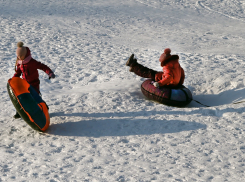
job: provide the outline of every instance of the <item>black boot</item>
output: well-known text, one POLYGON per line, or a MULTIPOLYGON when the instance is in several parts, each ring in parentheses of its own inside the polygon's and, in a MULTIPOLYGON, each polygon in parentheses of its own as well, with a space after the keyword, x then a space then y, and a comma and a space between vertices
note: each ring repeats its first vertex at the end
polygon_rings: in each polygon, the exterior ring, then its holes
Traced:
POLYGON ((137 63, 137 59, 134 58, 134 54, 132 54, 129 58, 127 62, 126 61, 126 66, 130 66, 130 67, 136 64, 137 63))
POLYGON ((17 111, 16 114, 13 116, 15 120, 16 119, 21 118, 21 117, 17 111))

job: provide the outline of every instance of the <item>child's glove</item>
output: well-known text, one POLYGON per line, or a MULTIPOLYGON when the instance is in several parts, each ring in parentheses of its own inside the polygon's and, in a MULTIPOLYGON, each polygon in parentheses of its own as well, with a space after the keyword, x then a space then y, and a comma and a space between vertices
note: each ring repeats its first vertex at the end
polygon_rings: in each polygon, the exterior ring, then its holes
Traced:
POLYGON ((54 79, 55 77, 55 75, 52 71, 49 75, 49 79, 52 79, 50 78, 54 79))
POLYGON ((159 87, 159 83, 158 82, 154 82, 153 85, 158 88, 159 87))

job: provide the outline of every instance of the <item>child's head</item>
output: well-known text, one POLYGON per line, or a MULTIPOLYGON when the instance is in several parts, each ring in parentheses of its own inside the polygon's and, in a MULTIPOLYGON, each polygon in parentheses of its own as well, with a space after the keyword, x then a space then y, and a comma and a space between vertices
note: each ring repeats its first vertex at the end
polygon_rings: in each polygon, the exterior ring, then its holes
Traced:
POLYGON ((171 54, 171 49, 170 48, 166 48, 164 51, 164 53, 160 56, 159 61, 160 62, 162 63, 163 62, 169 57, 171 56, 170 52, 171 54))
POLYGON ((25 44, 22 42, 18 42, 17 45, 16 54, 18 59, 20 60, 24 60, 26 56, 27 52, 27 51, 26 47, 22 46, 25 44))
POLYGON ((165 66, 167 64, 171 61, 173 60, 177 60, 177 61, 179 60, 179 56, 177 55, 171 55, 171 49, 167 48, 163 51, 165 52, 161 55, 159 59, 161 67, 165 66))

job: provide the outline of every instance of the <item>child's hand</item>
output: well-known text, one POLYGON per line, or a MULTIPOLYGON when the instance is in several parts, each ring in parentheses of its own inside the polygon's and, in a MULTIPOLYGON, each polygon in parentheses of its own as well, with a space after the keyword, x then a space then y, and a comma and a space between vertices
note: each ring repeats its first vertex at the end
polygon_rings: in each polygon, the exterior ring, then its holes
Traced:
POLYGON ((158 88, 159 87, 159 83, 158 82, 154 82, 153 85, 158 88))
POLYGON ((54 79, 55 78, 55 74, 53 72, 49 74, 49 79, 52 79, 50 78, 54 79))

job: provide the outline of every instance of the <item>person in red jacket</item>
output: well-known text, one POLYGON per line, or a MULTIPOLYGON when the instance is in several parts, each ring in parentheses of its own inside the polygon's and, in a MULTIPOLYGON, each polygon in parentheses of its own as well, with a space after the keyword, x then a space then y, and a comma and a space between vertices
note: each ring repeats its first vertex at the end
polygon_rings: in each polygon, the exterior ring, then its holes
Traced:
MULTIPOLYGON (((42 70, 49 75, 49 79, 54 78, 55 78, 55 75, 51 69, 46 65, 40 62, 39 62, 32 58, 31 53, 29 48, 24 46, 23 42, 18 42, 16 52, 17 58, 15 66, 15 73, 13 77, 18 77, 23 76, 21 77, 25 80, 40 94, 40 83, 38 69, 42 70)), ((15 113, 14 118, 20 118, 20 116, 17 111, 16 114, 15 113)))
POLYGON ((129 71, 135 73, 135 74, 144 78, 150 78, 155 81, 153 84, 156 87, 166 86, 171 87, 177 87, 183 85, 185 77, 184 69, 180 66, 179 61, 179 56, 177 55, 170 55, 171 51, 168 47, 167 49, 165 49, 163 54, 159 57, 160 64, 163 69, 163 71, 162 72, 158 72, 154 70, 148 68, 142 65, 137 62, 137 59, 134 58, 134 54, 132 54, 126 63, 126 65, 130 67, 129 71))

